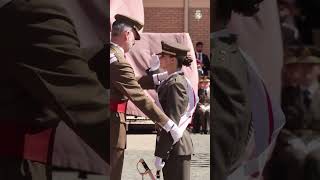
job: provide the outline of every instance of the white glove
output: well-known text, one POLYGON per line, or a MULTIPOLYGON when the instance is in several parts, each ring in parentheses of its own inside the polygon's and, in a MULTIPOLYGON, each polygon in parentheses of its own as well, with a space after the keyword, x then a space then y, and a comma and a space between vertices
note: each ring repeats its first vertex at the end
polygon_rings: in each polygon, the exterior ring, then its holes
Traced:
POLYGON ((173 144, 174 144, 179 141, 182 136, 183 136, 183 132, 172 120, 168 120, 168 121, 163 128, 164 129, 168 132, 170 132, 171 135, 173 139, 173 144))
POLYGON ((155 166, 157 170, 158 171, 159 171, 165 166, 165 162, 162 161, 162 158, 156 156, 155 162, 155 166))
POLYGON ((154 74, 152 75, 154 84, 156 85, 160 85, 161 81, 165 80, 168 76, 168 72, 166 70, 165 72, 154 74))
POLYGON ((159 69, 160 65, 160 61, 158 55, 153 54, 151 57, 150 64, 150 71, 154 71, 158 69, 159 69))

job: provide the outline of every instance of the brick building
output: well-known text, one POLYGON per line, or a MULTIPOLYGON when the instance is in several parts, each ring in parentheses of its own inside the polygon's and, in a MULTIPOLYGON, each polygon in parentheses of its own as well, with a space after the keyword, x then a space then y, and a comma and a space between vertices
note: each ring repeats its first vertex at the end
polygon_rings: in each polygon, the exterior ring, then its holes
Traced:
POLYGON ((144 32, 173 33, 184 32, 188 32, 190 35, 195 47, 196 42, 201 41, 204 43, 204 53, 209 54, 210 50, 210 8, 210 0, 143 0, 144 8, 144 17, 145 23, 144 32), (196 19, 196 13, 202 15, 201 19, 196 19))

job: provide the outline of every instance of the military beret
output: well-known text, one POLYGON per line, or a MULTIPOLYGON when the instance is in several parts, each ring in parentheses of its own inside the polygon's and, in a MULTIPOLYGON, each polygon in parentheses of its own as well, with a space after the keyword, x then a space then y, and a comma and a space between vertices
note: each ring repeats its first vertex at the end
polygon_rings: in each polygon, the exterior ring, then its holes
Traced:
POLYGON ((320 58, 315 56, 309 55, 311 56, 298 57, 300 58, 295 57, 291 57, 286 60, 284 64, 285 65, 300 64, 320 64, 320 58))
POLYGON ((210 82, 210 79, 206 78, 202 78, 204 79, 201 79, 200 78, 199 83, 206 83, 210 82))
POLYGON ((135 38, 136 40, 140 40, 140 37, 139 32, 143 27, 143 23, 142 23, 135 19, 127 16, 125 15, 120 14, 116 14, 115 17, 116 20, 115 23, 123 23, 128 25, 132 27, 135 32, 135 38))
POLYGON ((171 43, 167 42, 161 41, 162 48, 162 52, 157 54, 161 54, 162 53, 171 55, 176 56, 187 56, 187 54, 190 50, 189 48, 183 45, 178 43, 170 42, 171 43))
POLYGON ((313 56, 320 57, 320 49, 318 47, 312 46, 314 47, 310 47, 309 46, 310 52, 313 56))
POLYGON ((314 47, 305 47, 301 55, 298 59, 296 63, 303 64, 320 64, 319 50, 314 47))
POLYGON ((299 49, 300 52, 298 54, 294 55, 291 54, 290 57, 286 58, 284 63, 285 65, 296 64, 320 64, 320 50, 315 47, 304 47, 299 49))
POLYGON ((297 62, 297 63, 302 64, 320 64, 320 58, 316 56, 310 55, 311 56, 301 57, 297 62))
POLYGON ((295 56, 292 56, 285 58, 284 66, 285 65, 297 64, 298 60, 299 59, 295 56))

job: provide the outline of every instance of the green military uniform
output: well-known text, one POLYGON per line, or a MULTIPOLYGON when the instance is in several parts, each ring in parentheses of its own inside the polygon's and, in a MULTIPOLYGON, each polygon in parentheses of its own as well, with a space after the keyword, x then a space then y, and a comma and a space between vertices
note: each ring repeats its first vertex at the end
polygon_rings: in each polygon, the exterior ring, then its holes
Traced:
MULTIPOLYGON (((163 130, 159 130, 157 136, 157 140, 155 152, 155 156, 162 158, 165 162, 165 165, 163 169, 163 175, 165 180, 190 180, 190 168, 191 156, 193 153, 193 146, 190 134, 187 130, 185 130, 181 139, 177 143, 172 146, 170 134, 163 130)), ((182 71, 171 74, 166 80, 164 80, 161 84, 157 90, 158 92, 159 101, 165 114, 171 119, 178 125, 182 116, 187 110, 188 102, 192 100, 188 96, 186 87, 188 86, 187 80, 186 80, 182 71)), ((187 54, 188 50, 182 46, 178 44, 172 43, 168 44, 166 43, 162 43, 162 53, 168 54, 175 55, 177 51, 181 51, 184 56, 188 55, 187 54)))
MULTIPOLYGON (((190 166, 191 156, 193 152, 193 146, 189 131, 185 130, 183 135, 181 139, 174 145, 171 151, 170 134, 162 130, 157 134, 157 142, 155 151, 155 155, 165 160, 165 165, 163 169, 163 175, 165 180, 186 180, 190 179, 190 166)), ((185 87, 188 85, 185 78, 183 72, 172 76, 164 82, 162 86, 158 90, 158 94, 160 103, 166 115, 171 119, 177 124, 179 124, 180 119, 185 111, 186 111, 189 99, 187 95, 185 87)))
MULTIPOLYGON (((314 180, 320 178, 320 159, 319 155, 320 147, 318 144, 320 143, 320 114, 319 110, 320 104, 320 86, 318 81, 308 88, 310 95, 305 93, 300 86, 294 87, 287 87, 285 92, 282 93, 282 107, 286 117, 287 122, 280 134, 267 170, 266 172, 267 180, 278 180, 283 179, 298 180, 303 179, 314 180), (313 91, 311 94, 310 90, 313 91)), ((315 56, 307 56, 307 57, 295 59, 286 63, 286 65, 291 64, 320 64, 320 58, 315 56)))
MULTIPOLYGON (((110 60, 110 106, 116 108, 111 111, 110 130, 110 144, 111 150, 110 157, 112 170, 111 175, 111 180, 120 180, 121 178, 124 154, 124 150, 126 147, 126 132, 125 111, 119 112, 118 107, 126 103, 129 99, 147 116, 152 120, 157 122, 162 126, 164 126, 169 118, 162 112, 150 98, 146 96, 142 88, 143 87, 155 87, 149 84, 153 84, 152 78, 148 78, 136 79, 133 69, 126 59, 124 52, 120 47, 115 44, 111 43, 110 48, 110 54, 112 54, 116 57, 110 60)), ((141 23, 138 22, 127 17, 120 16, 121 18, 116 20, 120 20, 129 25, 132 25, 136 31, 140 30, 142 27, 141 23)))
POLYGON ((248 64, 240 52, 236 42, 236 36, 227 32, 226 29, 212 34, 213 36, 211 40, 212 47, 211 51, 213 55, 211 66, 211 71, 210 78, 212 82, 212 91, 210 92, 212 100, 212 113, 210 127, 212 133, 211 150, 213 153, 211 161, 211 166, 213 169, 213 175, 212 179, 223 180, 227 179, 227 176, 238 166, 237 162, 245 150, 249 137, 249 130, 251 118, 251 113, 249 97, 248 64))

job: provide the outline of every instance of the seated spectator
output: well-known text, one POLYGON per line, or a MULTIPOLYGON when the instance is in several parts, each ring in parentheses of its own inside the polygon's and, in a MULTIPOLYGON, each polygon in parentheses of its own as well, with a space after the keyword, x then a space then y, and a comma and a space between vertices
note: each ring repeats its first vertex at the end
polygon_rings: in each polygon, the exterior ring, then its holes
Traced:
MULTIPOLYGON (((296 69, 298 74, 298 84, 282 93, 282 107, 285 114, 287 122, 284 128, 281 132, 268 168, 266 180, 301 180, 320 179, 320 171, 319 167, 320 163, 320 157, 314 154, 320 151, 320 146, 318 145, 320 142, 320 113, 319 109, 320 101, 320 87, 319 83, 320 67, 320 57, 315 55, 316 54, 307 49, 299 58, 289 63, 296 65, 296 69)), ((320 52, 314 49, 313 52, 320 52)))

